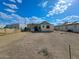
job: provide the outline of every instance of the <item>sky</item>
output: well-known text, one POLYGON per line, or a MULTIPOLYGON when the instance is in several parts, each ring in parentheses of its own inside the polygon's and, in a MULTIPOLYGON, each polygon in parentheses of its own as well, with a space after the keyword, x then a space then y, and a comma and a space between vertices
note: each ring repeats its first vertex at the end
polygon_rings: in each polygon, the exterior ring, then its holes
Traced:
POLYGON ((43 21, 48 21, 50 23, 55 25, 64 23, 65 22, 75 22, 77 21, 78 23, 79 19, 79 0, 0 0, 0 24, 4 24, 19 23, 24 24, 24 23, 28 24, 29 23, 39 23, 43 21))

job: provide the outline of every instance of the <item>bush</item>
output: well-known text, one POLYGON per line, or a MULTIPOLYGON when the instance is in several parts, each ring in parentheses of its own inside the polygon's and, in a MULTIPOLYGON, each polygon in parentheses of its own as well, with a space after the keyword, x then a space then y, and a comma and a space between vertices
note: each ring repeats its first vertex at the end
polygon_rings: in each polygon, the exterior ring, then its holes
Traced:
POLYGON ((38 53, 38 54, 42 54, 44 56, 48 56, 49 53, 48 52, 47 48, 45 48, 41 49, 38 53))

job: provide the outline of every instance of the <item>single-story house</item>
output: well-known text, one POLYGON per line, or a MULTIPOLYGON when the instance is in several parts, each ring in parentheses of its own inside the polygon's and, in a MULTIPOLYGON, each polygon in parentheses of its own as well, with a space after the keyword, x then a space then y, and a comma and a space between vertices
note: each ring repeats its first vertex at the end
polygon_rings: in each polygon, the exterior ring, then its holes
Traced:
POLYGON ((78 32, 79 32, 79 23, 66 23, 68 24, 64 24, 57 26, 55 26, 55 30, 67 31, 78 32))
POLYGON ((16 24, 10 24, 5 26, 4 28, 9 28, 10 29, 14 28, 15 29, 19 29, 19 24, 15 23, 16 24))
POLYGON ((22 31, 27 31, 26 28, 27 28, 27 24, 19 24, 19 29, 22 31))
POLYGON ((29 28, 29 31, 33 31, 36 32, 34 31, 39 32, 45 32, 50 31, 48 32, 53 31, 54 31, 54 26, 46 21, 42 21, 44 22, 37 24, 31 23, 33 24, 27 24, 27 28, 29 28))

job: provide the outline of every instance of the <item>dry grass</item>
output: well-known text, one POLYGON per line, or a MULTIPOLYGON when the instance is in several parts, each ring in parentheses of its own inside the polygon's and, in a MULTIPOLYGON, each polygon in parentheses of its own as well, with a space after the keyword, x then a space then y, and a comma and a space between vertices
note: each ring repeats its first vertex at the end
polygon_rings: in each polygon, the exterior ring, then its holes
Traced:
POLYGON ((7 30, 4 29, 0 29, 0 36, 4 36, 4 35, 16 33, 21 32, 20 30, 10 29, 5 29, 7 30))

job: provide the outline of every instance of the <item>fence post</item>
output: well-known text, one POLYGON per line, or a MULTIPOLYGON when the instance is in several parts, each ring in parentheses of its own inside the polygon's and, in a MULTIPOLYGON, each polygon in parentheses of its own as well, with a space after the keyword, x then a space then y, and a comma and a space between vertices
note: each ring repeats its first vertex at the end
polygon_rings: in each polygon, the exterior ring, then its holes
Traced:
POLYGON ((72 55, 71 57, 71 45, 69 45, 69 58, 71 59, 72 55))

